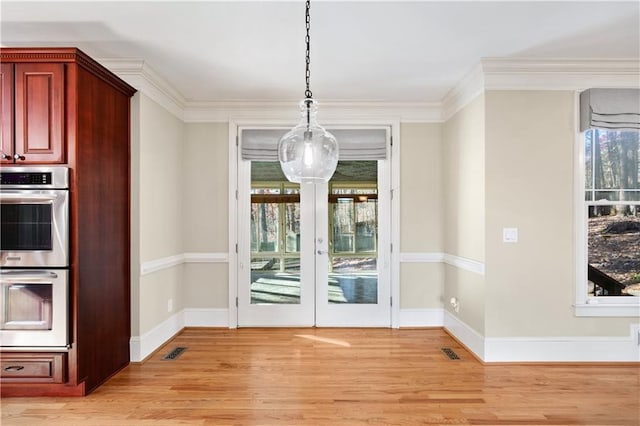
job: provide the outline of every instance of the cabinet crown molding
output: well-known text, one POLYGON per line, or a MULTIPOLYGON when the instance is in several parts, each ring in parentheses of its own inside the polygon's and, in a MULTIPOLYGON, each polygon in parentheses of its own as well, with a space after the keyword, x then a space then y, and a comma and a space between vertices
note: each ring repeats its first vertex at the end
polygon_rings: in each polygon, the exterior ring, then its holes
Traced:
POLYGON ((2 47, 0 50, 0 62, 25 63, 33 62, 66 63, 74 63, 82 67, 103 80, 127 96, 132 96, 136 91, 136 89, 119 78, 108 69, 90 57, 78 48, 72 47, 31 47, 27 48, 19 47, 2 47))

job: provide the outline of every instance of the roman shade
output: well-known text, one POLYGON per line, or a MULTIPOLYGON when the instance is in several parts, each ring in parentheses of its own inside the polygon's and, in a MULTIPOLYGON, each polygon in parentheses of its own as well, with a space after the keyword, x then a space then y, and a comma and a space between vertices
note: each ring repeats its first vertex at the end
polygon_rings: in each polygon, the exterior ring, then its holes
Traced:
POLYGON ((584 131, 590 128, 598 128, 624 130, 636 130, 640 129, 640 89, 622 89, 600 88, 591 88, 580 93, 580 131, 584 131))
MULTIPOLYGON (((339 154, 339 160, 381 160, 387 158, 387 129, 383 128, 365 129, 331 129, 326 129, 335 136, 338 142, 339 154)), ((264 129, 241 129, 240 140, 241 158, 245 160, 264 161, 278 161, 278 141, 289 129, 262 128, 264 129)))

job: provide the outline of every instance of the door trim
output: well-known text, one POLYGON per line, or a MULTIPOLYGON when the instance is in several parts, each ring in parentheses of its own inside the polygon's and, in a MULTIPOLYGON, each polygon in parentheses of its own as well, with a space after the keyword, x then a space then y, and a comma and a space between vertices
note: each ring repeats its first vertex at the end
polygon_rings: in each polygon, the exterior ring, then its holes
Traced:
MULTIPOLYGON (((238 200, 238 147, 239 129, 243 127, 295 126, 295 121, 266 119, 258 118, 231 118, 228 123, 228 145, 229 175, 228 206, 229 210, 228 221, 229 234, 228 239, 229 267, 228 272, 228 310, 229 328, 238 328, 238 309, 237 305, 238 291, 238 257, 237 250, 239 226, 238 215, 239 211, 238 200)), ((390 208, 391 222, 390 236, 391 248, 390 258, 391 328, 400 328, 400 264, 399 260, 400 250, 400 143, 400 121, 396 119, 382 120, 374 118, 361 118, 356 125, 353 121, 345 121, 335 120, 329 123, 322 123, 327 127, 335 126, 348 127, 388 126, 391 130, 390 164, 391 180, 391 204, 390 208)))

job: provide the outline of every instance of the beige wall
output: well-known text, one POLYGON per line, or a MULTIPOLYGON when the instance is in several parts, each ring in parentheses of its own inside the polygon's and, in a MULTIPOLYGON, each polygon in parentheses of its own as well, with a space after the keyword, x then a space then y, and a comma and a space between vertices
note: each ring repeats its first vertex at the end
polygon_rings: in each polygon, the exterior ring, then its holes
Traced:
POLYGON ((437 124, 402 124, 400 130, 400 190, 401 194, 400 221, 400 240, 402 252, 443 252, 443 212, 442 199, 443 195, 442 144, 442 125, 437 124))
MULTIPOLYGON (((184 252, 189 253, 227 253, 229 236, 228 221, 228 178, 229 174, 228 151, 228 123, 216 123, 186 124, 186 135, 184 147, 184 177, 186 185, 183 192, 184 220, 184 252)), ((183 287, 185 308, 228 308, 228 263, 186 263, 184 267, 183 287)))
MULTIPOLYGON (((476 99, 459 111, 443 125, 443 149, 442 162, 443 166, 444 250, 447 254, 480 262, 485 261, 485 178, 485 149, 484 126, 485 115, 484 96, 480 95, 476 99)), ((484 334, 485 290, 485 279, 482 275, 447 265, 445 271, 444 307, 450 311, 449 299, 455 296, 460 302, 458 314, 451 312, 480 334, 484 334)))
POLYGON ((441 263, 401 263, 400 274, 400 309, 441 309, 443 306, 444 280, 444 265, 441 263))
POLYGON ((140 253, 142 262, 183 253, 182 223, 183 219, 181 196, 183 186, 183 155, 184 123, 152 100, 143 95, 141 98, 140 109, 140 213, 142 219, 140 225, 140 253))
POLYGON ((484 208, 485 183, 484 178, 485 145, 484 138, 484 96, 480 95, 473 101, 458 112, 444 124, 443 131, 444 140, 443 157, 444 181, 444 217, 445 253, 482 262, 484 261, 484 208))
POLYGON ((485 93, 486 111, 486 337, 545 336, 629 336, 629 323, 638 322, 638 318, 579 318, 574 315, 575 269, 574 205, 573 178, 575 132, 574 113, 574 93, 570 91, 489 91, 485 93), (502 231, 503 227, 517 227, 519 231, 519 243, 502 243, 502 231))
POLYGON ((228 308, 228 263, 188 263, 184 265, 183 285, 182 287, 184 294, 184 304, 185 308, 197 308, 224 309, 228 308))
POLYGON ((132 266, 134 278, 132 288, 132 335, 142 335, 150 330, 183 308, 183 296, 180 287, 182 276, 182 265, 140 276, 140 265, 145 262, 183 253, 183 213, 181 195, 183 184, 183 153, 184 123, 145 95, 136 95, 138 99, 133 102, 134 116, 140 117, 137 126, 133 126, 132 151, 132 204, 132 238, 135 262, 132 266), (168 312, 168 301, 171 297, 173 301, 173 312, 168 312))
MULTIPOLYGON (((441 166, 442 146, 441 124, 409 124, 405 123, 400 126, 400 193, 401 197, 400 218, 400 249, 402 253, 437 253, 443 251, 442 164, 441 166)), ((444 284, 443 265, 438 263, 401 263, 400 268, 400 309, 442 308, 443 288, 444 284)))
POLYGON ((173 267, 147 274, 140 277, 140 299, 142 302, 140 306, 140 336, 145 334, 182 309, 184 296, 181 284, 183 280, 183 265, 178 265, 173 267), (173 300, 173 310, 168 312, 168 299, 173 300))
POLYGON ((486 297, 485 280, 484 276, 470 271, 447 264, 444 268, 445 291, 444 292, 444 307, 453 315, 472 328, 477 332, 484 335, 485 325, 485 316, 486 308, 485 303, 486 297), (457 313, 453 311, 449 301, 451 297, 457 297, 459 305, 459 310, 457 313))
POLYGON ((226 253, 228 249, 228 179, 229 171, 228 148, 228 123, 208 123, 200 124, 190 123, 185 125, 185 138, 183 146, 183 159, 184 181, 183 196, 182 200, 184 208, 183 216, 184 252, 219 252, 226 253))

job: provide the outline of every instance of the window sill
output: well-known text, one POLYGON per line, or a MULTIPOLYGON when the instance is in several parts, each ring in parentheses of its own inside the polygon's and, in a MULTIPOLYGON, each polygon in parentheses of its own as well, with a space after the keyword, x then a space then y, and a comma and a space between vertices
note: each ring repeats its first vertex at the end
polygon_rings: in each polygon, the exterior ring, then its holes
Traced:
POLYGON ((623 301, 627 303, 615 303, 617 300, 613 303, 603 303, 599 300, 593 299, 589 299, 587 303, 577 303, 574 305, 575 309, 575 315, 581 317, 640 317, 640 298, 632 298, 636 300, 623 301))

